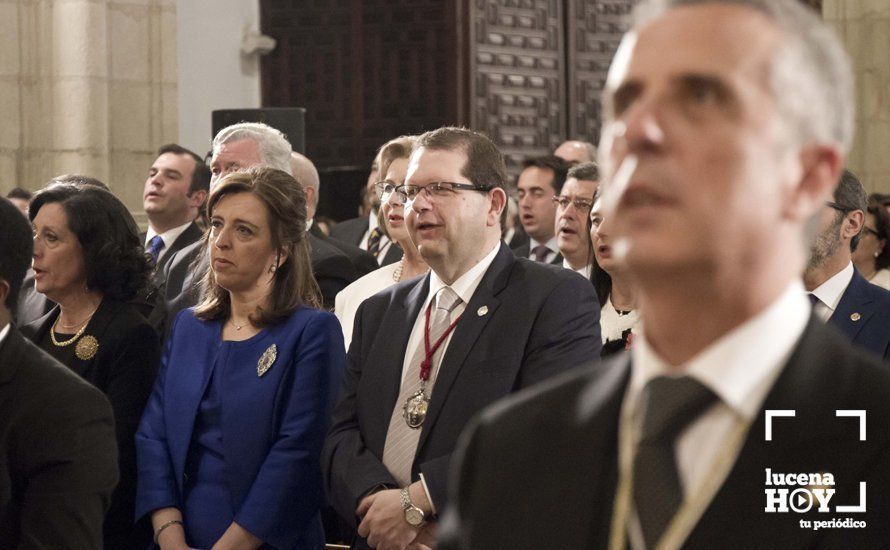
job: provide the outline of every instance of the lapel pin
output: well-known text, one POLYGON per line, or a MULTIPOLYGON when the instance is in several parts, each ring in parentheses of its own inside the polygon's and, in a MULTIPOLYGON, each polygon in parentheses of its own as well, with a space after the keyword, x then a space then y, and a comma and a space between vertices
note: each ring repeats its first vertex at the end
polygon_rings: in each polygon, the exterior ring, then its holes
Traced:
POLYGON ((859 320, 860 320, 861 316, 858 312, 855 312, 850 315, 850 319, 855 322, 859 320))
POLYGON ((481 306, 477 311, 477 316, 481 317, 487 314, 489 310, 487 306, 481 306))
POLYGON ((75 354, 78 359, 85 361, 92 359, 97 353, 99 346, 97 339, 91 335, 84 335, 78 342, 75 348, 75 354))
POLYGON ((260 358, 257 365, 257 373, 258 377, 261 377, 271 368, 277 357, 277 346, 274 344, 267 348, 260 358))

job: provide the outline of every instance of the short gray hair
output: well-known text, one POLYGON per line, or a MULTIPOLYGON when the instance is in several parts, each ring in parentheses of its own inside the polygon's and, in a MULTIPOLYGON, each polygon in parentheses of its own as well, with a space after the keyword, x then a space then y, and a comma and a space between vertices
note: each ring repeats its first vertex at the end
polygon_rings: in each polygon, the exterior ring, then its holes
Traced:
POLYGON ((837 142, 845 153, 849 151, 853 138, 854 121, 853 76, 849 60, 843 47, 835 35, 821 20, 812 9, 798 0, 648 0, 639 5, 634 11, 634 28, 639 29, 646 23, 670 9, 676 7, 716 3, 749 7, 768 17, 784 35, 785 43, 774 58, 770 82, 779 110, 801 144, 814 141, 821 143, 837 142))
POLYGON ((231 142, 249 139, 257 143, 259 148, 261 158, 264 166, 281 170, 292 176, 292 170, 290 162, 290 156, 292 149, 291 145, 282 132, 272 127, 262 123, 248 122, 241 122, 224 128, 217 133, 212 142, 213 157, 217 154, 218 148, 224 144, 231 142))

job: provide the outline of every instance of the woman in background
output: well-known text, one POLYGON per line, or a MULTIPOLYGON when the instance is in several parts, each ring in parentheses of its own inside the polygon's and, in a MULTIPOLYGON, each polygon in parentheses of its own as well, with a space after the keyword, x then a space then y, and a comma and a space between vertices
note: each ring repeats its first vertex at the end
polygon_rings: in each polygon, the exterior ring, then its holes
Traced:
POLYGON ((590 211, 590 239, 594 254, 591 272, 591 279, 601 306, 601 316, 600 321, 603 346, 601 354, 603 358, 628 349, 632 346, 633 331, 639 326, 639 315, 637 301, 633 286, 628 277, 621 261, 616 258, 613 242, 609 233, 609 224, 602 214, 602 200, 598 197, 590 211))
POLYGON ((35 290, 57 304, 52 311, 21 329, 32 341, 106 394, 114 410, 120 480, 113 494, 103 528, 104 548, 114 550, 144 547, 151 538, 147 522, 133 526, 136 485, 136 459, 134 436, 156 375, 160 353, 160 342, 154 330, 129 302, 145 291, 149 282, 150 264, 141 244, 137 225, 124 205, 110 192, 98 186, 56 183, 35 194, 29 212, 34 231, 33 265, 35 290))
POLYGON ((323 500, 320 455, 329 415, 345 363, 340 327, 333 315, 320 310, 320 293, 311 271, 306 232, 306 199, 302 187, 287 173, 266 167, 228 174, 211 192, 207 207, 210 226, 202 253, 208 255, 210 268, 201 284, 201 299, 197 307, 180 312, 174 320, 158 378, 136 438, 140 466, 136 515, 150 515, 156 543, 163 549, 234 548, 318 549, 325 547, 320 512, 323 500))
POLYGON ((369 297, 398 282, 409 280, 426 273, 429 269, 407 232, 404 216, 404 197, 395 192, 395 188, 404 184, 407 172, 408 163, 415 141, 415 136, 403 136, 390 141, 382 146, 378 154, 378 163, 383 180, 376 183, 375 189, 381 201, 379 212, 380 221, 379 225, 391 240, 403 250, 403 257, 397 262, 380 268, 360 278, 338 293, 335 302, 335 312, 341 324, 346 348, 350 345, 355 315, 362 302, 369 297))

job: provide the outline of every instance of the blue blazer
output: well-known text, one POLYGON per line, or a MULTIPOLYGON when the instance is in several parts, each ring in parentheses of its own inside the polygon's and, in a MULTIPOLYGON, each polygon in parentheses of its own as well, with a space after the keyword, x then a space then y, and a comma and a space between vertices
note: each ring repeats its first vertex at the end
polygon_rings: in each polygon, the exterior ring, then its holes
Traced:
POLYGON ((269 545, 279 549, 320 548, 325 544, 319 514, 323 501, 320 454, 335 395, 345 364, 341 326, 331 313, 300 307, 289 319, 242 342, 223 348, 221 338, 222 321, 207 322, 196 319, 191 310, 183 310, 176 318, 163 357, 160 372, 136 436, 138 460, 137 518, 163 507, 181 507, 187 457, 192 438, 196 416, 218 354, 223 349, 234 355, 226 364, 243 366, 217 372, 222 410, 219 422, 225 444, 226 478, 236 522, 269 545), (277 358, 263 377, 258 375, 257 367, 260 357, 274 343, 277 348, 277 358))
POLYGON ((890 360, 890 292, 869 282, 860 275, 858 271, 854 271, 853 278, 845 290, 835 311, 828 321, 846 335, 854 345, 865 349, 885 361, 890 360))

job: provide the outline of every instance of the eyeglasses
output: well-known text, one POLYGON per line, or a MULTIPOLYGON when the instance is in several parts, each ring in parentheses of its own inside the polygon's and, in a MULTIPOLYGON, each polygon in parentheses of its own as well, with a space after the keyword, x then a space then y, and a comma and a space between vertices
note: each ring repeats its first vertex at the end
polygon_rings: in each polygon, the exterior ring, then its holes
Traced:
POLYGON ((864 232, 869 233, 876 237, 876 238, 880 238, 879 234, 876 230, 871 228, 867 226, 863 226, 863 228, 864 232))
POLYGON ((385 200, 395 191, 398 186, 396 183, 388 180, 384 180, 375 183, 375 190, 377 197, 381 200, 385 200))
POLYGON ((414 202, 421 192, 425 193, 427 199, 434 201, 438 201, 445 200, 452 196, 459 190, 468 190, 486 192, 492 188, 483 185, 448 182, 433 182, 423 186, 411 185, 402 185, 395 188, 395 190, 401 203, 407 205, 414 202))
POLYGON ((594 201, 592 199, 578 198, 579 197, 574 198, 566 196, 555 196, 551 198, 555 204, 563 209, 568 208, 569 204, 573 204, 576 210, 583 211, 591 209, 594 201))

